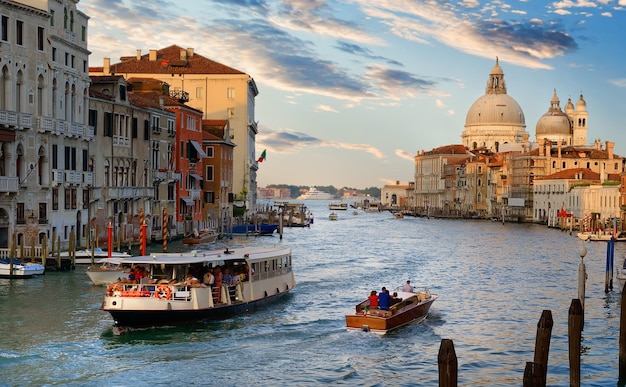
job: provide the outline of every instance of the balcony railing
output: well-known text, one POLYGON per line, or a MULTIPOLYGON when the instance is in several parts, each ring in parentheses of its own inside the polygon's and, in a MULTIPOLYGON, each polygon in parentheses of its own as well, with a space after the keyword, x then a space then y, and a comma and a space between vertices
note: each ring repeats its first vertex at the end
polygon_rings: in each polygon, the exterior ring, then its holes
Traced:
POLYGON ((18 177, 14 177, 0 176, 0 193, 17 193, 18 191, 19 179, 18 177))
POLYGON ((0 110, 0 124, 7 126, 13 127, 17 127, 18 121, 18 117, 17 112, 13 111, 5 110, 0 110))

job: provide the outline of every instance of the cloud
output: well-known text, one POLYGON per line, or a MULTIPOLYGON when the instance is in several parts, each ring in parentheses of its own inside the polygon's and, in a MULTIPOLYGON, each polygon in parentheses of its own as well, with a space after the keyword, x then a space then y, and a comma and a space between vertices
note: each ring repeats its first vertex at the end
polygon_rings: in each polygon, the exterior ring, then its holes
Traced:
POLYGON ((402 159, 408 160, 413 162, 415 159, 415 155, 403 150, 398 149, 394 152, 396 156, 402 159))
POLYGON ((316 111, 327 112, 337 113, 338 111, 335 109, 327 105, 320 105, 322 104, 318 105, 315 108, 316 111))
POLYGON ((612 13, 610 12, 603 12, 602 11, 601 16, 608 17, 612 17, 612 13))
POLYGON ((362 56, 368 59, 379 60, 386 61, 389 65, 403 66, 403 64, 397 61, 380 56, 373 55, 370 50, 359 45, 352 43, 345 42, 339 41, 336 46, 339 50, 356 55, 362 56))
POLYGON ((384 95, 386 99, 395 100, 399 100, 408 97, 414 97, 420 94, 428 94, 443 95, 445 94, 435 89, 437 83, 424 77, 420 77, 407 71, 391 69, 375 65, 369 65, 363 79, 371 80, 371 83, 377 85, 384 95))
POLYGON ((609 80, 609 83, 622 88, 626 88, 626 78, 621 78, 619 79, 613 79, 609 80))
POLYGON ((498 56, 505 61, 513 62, 526 67, 548 69, 552 68, 540 60, 561 56, 578 48, 573 38, 556 22, 547 26, 537 23, 535 19, 518 21, 507 21, 495 18, 493 8, 483 8, 479 12, 489 14, 485 19, 480 14, 463 14, 449 2, 413 2, 406 0, 380 0, 374 3, 367 0, 353 0, 359 3, 365 14, 382 19, 389 27, 389 31, 403 38, 425 44, 432 40, 436 40, 450 47, 472 55, 490 58, 498 56))
POLYGON ((362 144, 346 143, 329 140, 320 139, 304 133, 295 131, 275 131, 264 126, 259 132, 256 138, 257 147, 269 149, 272 153, 294 154, 306 147, 328 147, 340 149, 362 151, 371 154, 377 159, 384 159, 385 157, 382 151, 373 146, 366 144, 362 144))
POLYGON ((555 2, 551 5, 556 9, 571 8, 579 8, 583 7, 588 8, 596 8, 597 4, 595 2, 586 0, 574 0, 576 1, 568 0, 564 0, 562 1, 555 2))

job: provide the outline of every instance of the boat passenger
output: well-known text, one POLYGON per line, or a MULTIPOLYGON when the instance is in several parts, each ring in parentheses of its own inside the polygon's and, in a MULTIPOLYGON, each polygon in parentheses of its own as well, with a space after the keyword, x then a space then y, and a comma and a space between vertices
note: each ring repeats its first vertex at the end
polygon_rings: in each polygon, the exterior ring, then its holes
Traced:
POLYGON ((235 287, 233 286, 237 286, 241 279, 240 275, 238 274, 236 274, 231 277, 231 279, 229 285, 235 287))
POLYGON ((411 284, 410 280, 407 280, 405 284, 403 286, 402 291, 405 292, 410 292, 410 293, 414 292, 413 287, 411 284))
POLYGON ((211 269, 208 269, 206 273, 204 274, 203 278, 203 282, 206 286, 211 287, 213 287, 215 280, 215 276, 211 273, 211 269))
POLYGON ((368 296, 369 302, 369 306, 372 307, 378 307, 378 300, 379 298, 376 291, 374 290, 372 290, 369 297, 368 296))
POLYGON ((391 297, 386 287, 382 287, 382 289, 378 296, 378 301, 379 309, 383 310, 387 310, 389 309, 390 299, 391 297))
POLYGON ((230 286, 231 285, 231 281, 233 276, 230 273, 228 268, 225 268, 223 274, 223 279, 222 279, 224 283, 230 286))
POLYGON ((391 299, 389 301, 389 305, 390 307, 400 302, 401 302, 401 300, 398 296, 397 292, 394 292, 392 295, 391 299))
POLYGON ((184 282, 185 287, 186 286, 193 287, 201 287, 201 283, 200 282, 192 273, 188 273, 184 282))
POLYGON ((221 272, 220 266, 216 266, 215 271, 214 269, 215 282, 215 286, 218 290, 215 299, 216 304, 221 302, 221 290, 219 290, 222 286, 223 280, 223 276, 221 272))

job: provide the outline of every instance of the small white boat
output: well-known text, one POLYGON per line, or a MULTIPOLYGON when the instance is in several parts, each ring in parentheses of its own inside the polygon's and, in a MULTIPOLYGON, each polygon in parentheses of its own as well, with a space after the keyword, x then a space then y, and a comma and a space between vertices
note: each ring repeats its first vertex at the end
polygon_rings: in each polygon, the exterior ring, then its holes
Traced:
POLYGON ((121 279, 127 277, 129 269, 121 264, 123 257, 101 258, 97 260, 95 266, 90 266, 86 269, 86 273, 94 285, 108 285, 121 279))
MULTIPOLYGON (((75 250, 75 264, 92 264, 92 253, 91 249, 85 249, 81 250, 75 250)), ((108 258, 108 252, 100 248, 94 248, 93 255, 94 262, 102 258, 108 258)), ((113 251, 111 254, 111 258, 127 258, 132 256, 129 253, 125 252, 117 252, 113 251)), ((69 258, 69 252, 65 251, 60 253, 61 258, 69 258)))
POLYGON ((45 267, 41 264, 21 261, 15 258, 12 261, 8 258, 0 258, 0 278, 29 278, 34 276, 43 275, 45 271, 45 267))
MULTIPOLYGON (((613 237, 613 232, 603 232, 597 231, 599 232, 578 232, 577 235, 578 238, 585 241, 610 241, 613 237)), ((626 237, 620 236, 613 238, 617 241, 626 241, 626 237)))
POLYGON ((329 215, 329 219, 332 220, 338 220, 338 216, 335 212, 331 212, 329 215))
POLYGON ((111 314, 117 331, 120 332, 127 328, 167 325, 196 320, 217 320, 252 311, 276 302, 296 286, 292 266, 291 248, 258 246, 231 249, 197 250, 181 253, 154 253, 150 255, 127 258, 121 261, 122 265, 141 266, 147 270, 148 278, 142 278, 141 283, 117 282, 111 284, 107 287, 101 309, 111 314), (239 275, 239 281, 226 284, 219 273, 227 269, 234 275, 239 275), (213 287, 206 286, 198 281, 209 271, 216 273, 213 287), (199 279, 185 280, 191 272, 199 279))
POLYGON ((394 218, 399 219, 403 219, 404 217, 404 215, 403 214, 399 212, 394 212, 396 213, 393 213, 394 218))

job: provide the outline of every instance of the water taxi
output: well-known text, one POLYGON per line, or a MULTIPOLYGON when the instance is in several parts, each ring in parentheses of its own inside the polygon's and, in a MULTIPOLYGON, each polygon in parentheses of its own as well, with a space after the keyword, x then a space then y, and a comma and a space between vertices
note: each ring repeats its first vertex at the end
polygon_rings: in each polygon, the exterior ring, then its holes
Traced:
POLYGON ((155 253, 145 256, 133 257, 122 260, 122 264, 145 267, 148 276, 132 283, 122 281, 110 284, 107 288, 101 308, 112 316, 116 328, 129 328, 166 325, 195 320, 213 320, 224 319, 234 315, 250 312, 277 301, 296 286, 292 266, 291 249, 280 247, 239 247, 234 249, 198 250, 181 253, 155 253), (203 283, 203 274, 214 273, 214 283, 210 285, 203 283), (231 282, 225 279, 228 274, 233 274, 231 282))
POLYGON ((423 321, 427 316, 431 306, 439 296, 431 293, 427 288, 408 292, 398 288, 393 292, 397 294, 398 302, 383 310, 378 306, 370 306, 370 299, 368 298, 360 302, 356 305, 355 312, 345 316, 346 320, 346 325, 348 330, 359 330, 383 335, 392 330, 410 323, 423 321))

